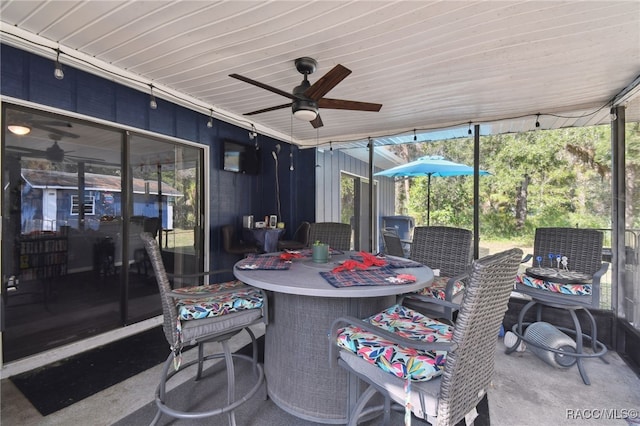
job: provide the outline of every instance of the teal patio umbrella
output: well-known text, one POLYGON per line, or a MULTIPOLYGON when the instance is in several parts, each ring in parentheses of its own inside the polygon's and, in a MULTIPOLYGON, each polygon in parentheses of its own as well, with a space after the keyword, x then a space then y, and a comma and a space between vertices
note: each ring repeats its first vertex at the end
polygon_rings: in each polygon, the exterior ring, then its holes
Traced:
MULTIPOLYGON (((427 213, 427 225, 429 225, 430 219, 430 195, 431 177, 447 177, 469 175, 473 175, 474 171, 473 167, 463 164, 450 161, 441 156, 423 156, 411 162, 383 171, 374 174, 374 176, 401 177, 412 177, 427 176, 428 180, 427 213)), ((490 173, 480 169, 479 175, 489 175, 490 173)))

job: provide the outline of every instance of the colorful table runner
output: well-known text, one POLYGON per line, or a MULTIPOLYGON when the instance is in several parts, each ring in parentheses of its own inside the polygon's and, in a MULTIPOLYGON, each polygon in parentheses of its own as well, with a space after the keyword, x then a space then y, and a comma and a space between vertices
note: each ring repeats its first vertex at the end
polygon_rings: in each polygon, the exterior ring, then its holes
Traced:
POLYGON ((417 281, 413 275, 405 274, 397 274, 386 267, 373 269, 362 270, 358 269, 350 271, 334 272, 320 272, 320 275, 333 286, 337 288, 359 286, 379 286, 408 284, 417 281))
POLYGON ((277 256, 261 256, 251 255, 236 264, 236 268, 244 270, 288 270, 292 264, 283 260, 277 256))

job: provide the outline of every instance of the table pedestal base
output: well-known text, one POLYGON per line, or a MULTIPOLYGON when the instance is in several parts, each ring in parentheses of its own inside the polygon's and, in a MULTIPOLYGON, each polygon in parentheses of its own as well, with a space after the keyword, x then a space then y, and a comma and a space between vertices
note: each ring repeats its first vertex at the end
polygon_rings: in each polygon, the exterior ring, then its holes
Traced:
POLYGON ((363 318, 383 310, 395 303, 395 296, 364 298, 334 298, 312 297, 281 293, 271 293, 269 309, 271 315, 267 327, 265 341, 265 373, 269 397, 282 409, 289 413, 305 420, 328 424, 347 424, 347 412, 355 402, 360 391, 359 381, 350 380, 348 374, 341 368, 330 368, 328 334, 333 320, 341 316, 350 315, 363 318))

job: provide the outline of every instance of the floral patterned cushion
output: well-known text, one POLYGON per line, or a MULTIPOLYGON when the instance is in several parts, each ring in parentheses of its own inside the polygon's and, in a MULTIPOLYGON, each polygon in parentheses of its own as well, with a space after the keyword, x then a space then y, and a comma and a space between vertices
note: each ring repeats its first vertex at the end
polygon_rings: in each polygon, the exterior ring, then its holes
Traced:
POLYGON ((525 274, 517 274, 516 279, 517 283, 525 285, 534 288, 547 291, 577 296, 587 296, 592 294, 592 288, 591 284, 568 284, 556 283, 532 277, 525 274))
MULTIPOLYGON (((427 381, 442 374, 446 361, 446 351, 426 351, 403 347, 356 326, 349 326, 339 330, 337 338, 338 346, 352 352, 370 363, 399 378, 420 381, 427 381)), ((405 338, 430 342, 447 342, 451 340, 453 327, 427 317, 415 311, 400 305, 395 305, 382 312, 372 316, 365 320, 373 325, 394 333, 405 338)))
MULTIPOLYGON (((442 300, 445 300, 445 292, 447 283, 450 278, 445 276, 435 276, 433 281, 431 285, 423 288, 415 293, 425 296, 432 297, 442 300)), ((455 295, 464 289, 464 283, 460 281, 456 280, 453 287, 453 295, 455 295)))
POLYGON ((260 291, 237 280, 223 283, 209 285, 186 287, 177 289, 173 292, 194 295, 194 299, 180 299, 176 300, 176 305, 179 320, 193 320, 214 317, 244 310, 263 307, 263 297, 260 291), (236 291, 210 297, 197 297, 199 295, 231 288, 239 289, 236 291))

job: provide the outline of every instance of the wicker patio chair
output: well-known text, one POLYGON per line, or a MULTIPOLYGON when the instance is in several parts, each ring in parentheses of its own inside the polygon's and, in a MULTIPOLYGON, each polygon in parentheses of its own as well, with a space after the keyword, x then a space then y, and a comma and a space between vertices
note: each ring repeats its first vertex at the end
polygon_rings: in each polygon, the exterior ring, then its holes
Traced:
POLYGON ((409 258, 432 268, 439 273, 431 285, 417 292, 401 296, 398 302, 413 308, 426 315, 452 321, 462 299, 472 259, 472 232, 466 229, 442 226, 419 226, 414 229, 413 239, 409 258))
POLYGON ((597 340, 597 326, 594 318, 588 308, 600 309, 600 282, 608 267, 608 263, 602 262, 603 252, 603 235, 601 231, 590 229, 568 228, 538 228, 535 233, 534 242, 534 252, 523 259, 523 263, 533 259, 533 266, 517 277, 515 291, 528 296, 532 299, 522 309, 512 330, 518 337, 507 350, 507 354, 516 351, 523 339, 528 344, 542 348, 551 352, 560 353, 557 349, 549 348, 531 341, 524 339, 524 332, 529 323, 525 322, 526 313, 536 306, 536 321, 541 322, 543 307, 550 307, 568 311, 573 322, 574 328, 556 327, 562 331, 574 336, 576 343, 576 351, 575 360, 584 383, 591 384, 582 363, 583 358, 602 357, 607 351, 606 346, 597 340), (583 311, 590 322, 590 335, 584 334, 576 311, 583 311), (591 352, 584 352, 584 338, 591 341, 591 352))
POLYGON ((317 222, 310 225, 309 240, 309 244, 312 244, 317 241, 327 244, 332 248, 338 250, 343 250, 347 251, 351 249, 351 236, 352 232, 350 224, 327 222, 317 222))
MULTIPOLYGON (((172 290, 161 256, 158 244, 151 234, 142 232, 141 236, 147 251, 157 280, 164 316, 163 330, 171 351, 163 366, 159 385, 156 390, 155 400, 158 410, 151 424, 156 424, 163 413, 175 418, 198 419, 227 413, 230 426, 235 426, 235 409, 254 395, 264 382, 263 366, 257 362, 258 349, 255 335, 248 326, 267 321, 267 298, 263 291, 246 285, 239 281, 199 286, 183 287, 172 290), (225 406, 203 411, 193 412, 169 406, 166 401, 166 384, 174 375, 192 365, 197 364, 196 381, 202 377, 203 361, 215 358, 224 358, 227 375, 227 402, 225 406), (255 381, 252 388, 241 395, 236 395, 235 380, 234 357, 250 362, 252 367, 242 372, 246 374, 252 373, 255 381), (245 329, 251 338, 253 347, 253 357, 231 352, 228 340, 245 329), (198 345, 198 358, 181 365, 182 351, 184 347, 198 345), (205 356, 203 344, 210 342, 220 342, 223 352, 205 356)), ((183 281, 189 278, 196 280, 203 276, 229 271, 214 271, 214 272, 178 277, 183 281)), ((223 391, 226 383, 212 383, 210 388, 223 391)))
POLYGON ((303 221, 298 227, 295 232, 292 240, 282 240, 278 241, 278 250, 299 250, 308 247, 309 243, 309 238, 310 222, 303 221))
POLYGON ((395 228, 385 228, 382 232, 383 237, 385 254, 393 256, 405 257, 404 248, 403 250, 402 242, 395 228))
POLYGON ((472 411, 488 392, 494 370, 495 353, 499 332, 522 255, 521 249, 512 249, 477 260, 473 263, 470 277, 455 325, 451 326, 430 318, 401 305, 397 305, 364 320, 351 317, 342 317, 334 321, 330 333, 330 352, 332 365, 336 363, 369 384, 354 406, 349 416, 349 425, 356 425, 361 416, 368 418, 381 411, 384 415, 384 424, 389 425, 392 401, 405 407, 417 417, 435 425, 455 425, 472 411), (384 405, 367 406, 377 391, 384 396, 384 405))

